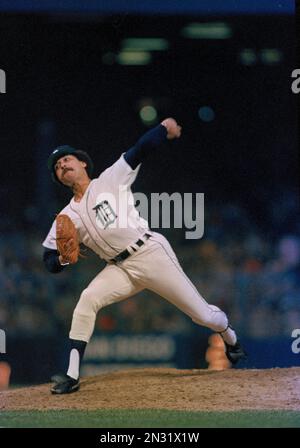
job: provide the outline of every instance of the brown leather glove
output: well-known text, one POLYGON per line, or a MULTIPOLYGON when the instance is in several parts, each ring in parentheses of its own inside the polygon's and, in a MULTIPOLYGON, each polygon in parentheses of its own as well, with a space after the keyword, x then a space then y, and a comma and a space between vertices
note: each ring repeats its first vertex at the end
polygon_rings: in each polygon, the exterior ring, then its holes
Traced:
POLYGON ((78 234, 74 224, 68 215, 63 214, 59 214, 56 218, 56 237, 57 249, 64 263, 75 264, 78 260, 80 252, 79 241, 78 234))

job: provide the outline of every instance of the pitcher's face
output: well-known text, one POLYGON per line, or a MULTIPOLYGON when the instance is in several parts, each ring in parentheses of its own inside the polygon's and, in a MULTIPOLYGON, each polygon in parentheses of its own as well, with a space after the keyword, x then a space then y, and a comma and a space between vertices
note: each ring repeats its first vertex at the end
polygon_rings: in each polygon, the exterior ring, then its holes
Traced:
POLYGON ((87 166, 85 162, 81 161, 72 155, 66 155, 57 160, 54 168, 57 177, 60 182, 67 186, 71 186, 72 185, 83 177, 87 177, 86 166, 87 166))

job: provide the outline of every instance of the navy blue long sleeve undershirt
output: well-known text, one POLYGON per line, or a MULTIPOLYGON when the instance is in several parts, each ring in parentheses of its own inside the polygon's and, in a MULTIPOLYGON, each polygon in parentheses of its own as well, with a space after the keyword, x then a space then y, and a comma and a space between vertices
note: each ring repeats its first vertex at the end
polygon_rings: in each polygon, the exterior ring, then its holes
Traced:
POLYGON ((64 268, 66 266, 62 266, 59 261, 59 254, 57 250, 53 249, 45 249, 43 256, 43 260, 48 271, 52 273, 57 273, 61 272, 64 268))
POLYGON ((138 141, 135 145, 128 150, 124 155, 125 160, 129 164, 132 169, 134 169, 142 162, 143 162, 148 155, 161 144, 166 141, 167 131, 166 127, 160 124, 154 128, 145 133, 138 141))

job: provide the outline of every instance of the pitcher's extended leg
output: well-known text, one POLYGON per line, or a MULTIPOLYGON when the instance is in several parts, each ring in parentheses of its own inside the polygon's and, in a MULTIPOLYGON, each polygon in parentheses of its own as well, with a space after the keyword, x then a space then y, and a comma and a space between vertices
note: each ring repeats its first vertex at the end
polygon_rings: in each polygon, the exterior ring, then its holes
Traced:
POLYGON ((148 271, 146 287, 152 290, 166 299, 192 318, 194 322, 209 328, 217 332, 222 332, 222 336, 225 342, 232 345, 236 344, 237 338, 235 332, 228 324, 228 319, 225 313, 215 306, 207 303, 187 276, 182 269, 173 250, 167 240, 161 236, 153 238, 153 242, 156 246, 152 253, 152 257, 154 261, 148 271))

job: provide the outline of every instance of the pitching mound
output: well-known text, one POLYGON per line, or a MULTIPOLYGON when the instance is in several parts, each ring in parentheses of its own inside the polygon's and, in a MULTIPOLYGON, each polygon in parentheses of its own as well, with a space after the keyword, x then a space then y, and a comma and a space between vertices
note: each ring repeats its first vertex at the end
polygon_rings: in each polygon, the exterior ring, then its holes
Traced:
POLYGON ((228 370, 222 371, 200 370, 181 370, 160 368, 127 370, 82 379, 80 391, 69 395, 51 395, 49 391, 50 384, 27 388, 22 388, 0 392, 0 410, 30 410, 75 409, 89 410, 96 409, 162 409, 196 411, 235 410, 249 409, 256 410, 300 410, 300 367, 282 369, 278 368, 266 370, 228 370))

